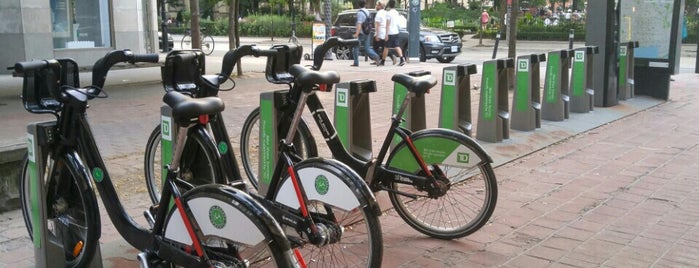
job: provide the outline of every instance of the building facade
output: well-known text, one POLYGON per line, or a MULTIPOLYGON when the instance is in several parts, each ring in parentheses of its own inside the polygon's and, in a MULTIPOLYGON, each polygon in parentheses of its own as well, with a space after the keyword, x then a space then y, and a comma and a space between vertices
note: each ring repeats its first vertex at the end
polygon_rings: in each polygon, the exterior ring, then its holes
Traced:
MULTIPOLYGON (((0 15, 3 19, 0 24, 0 62, 4 67, 10 66, 16 62, 37 59, 60 58, 73 58, 82 67, 89 67, 99 58, 111 50, 128 48, 137 53, 153 53, 158 51, 156 0, 1 0, 0 5, 0 15)), ((0 73, 10 73, 6 68, 0 68, 0 73)))

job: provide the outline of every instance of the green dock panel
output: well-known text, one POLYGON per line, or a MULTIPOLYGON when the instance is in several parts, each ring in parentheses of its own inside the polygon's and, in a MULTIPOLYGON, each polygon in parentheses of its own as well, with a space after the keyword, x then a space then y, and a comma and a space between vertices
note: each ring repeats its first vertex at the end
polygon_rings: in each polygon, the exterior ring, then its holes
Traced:
POLYGON ((475 64, 465 64, 463 65, 451 66, 443 68, 442 83, 442 89, 440 99, 440 104, 439 127, 458 131, 470 136, 472 131, 471 101, 470 88, 471 88, 470 75, 477 73, 477 69, 475 64))

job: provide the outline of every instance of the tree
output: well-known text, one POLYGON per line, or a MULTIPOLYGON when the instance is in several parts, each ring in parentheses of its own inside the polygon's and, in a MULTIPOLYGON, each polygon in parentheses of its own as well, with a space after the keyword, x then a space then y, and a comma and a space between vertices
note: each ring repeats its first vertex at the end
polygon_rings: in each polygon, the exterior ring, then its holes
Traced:
POLYGON ((190 0, 190 7, 191 19, 190 30, 191 34, 192 48, 201 49, 201 42, 200 21, 199 4, 198 0, 190 0))

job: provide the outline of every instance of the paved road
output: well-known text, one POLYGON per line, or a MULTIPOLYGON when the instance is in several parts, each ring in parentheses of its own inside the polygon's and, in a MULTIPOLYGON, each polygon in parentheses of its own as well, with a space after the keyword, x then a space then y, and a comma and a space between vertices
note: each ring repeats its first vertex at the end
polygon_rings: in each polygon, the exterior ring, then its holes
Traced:
MULTIPOLYGON (((694 88, 699 78, 693 71, 694 57, 682 58, 681 74, 674 76, 669 102, 639 96, 608 108, 599 107, 589 114, 574 114, 564 122, 543 122, 542 128, 532 132, 511 132, 512 138, 501 143, 483 143, 496 160, 499 189, 498 205, 490 222, 477 233, 459 240, 444 241, 427 238, 408 227, 389 209, 381 219, 384 231, 385 267, 598 267, 699 266, 699 181, 696 175, 699 170, 699 130, 697 93, 694 88)), ((147 206, 147 194, 142 182, 141 153, 148 134, 158 120, 157 108, 163 92, 158 83, 158 67, 114 71, 107 82, 110 98, 91 102, 90 119, 108 167, 130 214, 143 225, 141 213, 147 206)), ((376 149, 387 126, 391 103, 391 73, 428 69, 438 76, 445 65, 432 62, 379 68, 363 62, 359 68, 349 67, 350 61, 328 61, 323 69, 339 71, 344 80, 365 78, 377 80, 379 91, 371 95, 373 143, 376 149)), ((238 79, 236 91, 221 94, 227 106, 225 114, 230 134, 238 133, 245 115, 255 106, 260 92, 276 88, 263 81, 263 60, 245 59, 250 71, 238 79)), ((0 213, 0 266, 33 267, 33 250, 27 237, 19 211, 0 213)), ((24 112, 12 88, 15 80, 0 76, 0 118, 7 126, 1 132, 0 145, 12 144, 22 139, 26 123, 44 118, 24 112)), ((106 267, 134 267, 136 252, 119 237, 103 212, 102 256, 106 267)), ((492 55, 492 47, 475 47, 477 40, 467 40, 465 51, 454 63, 481 63, 492 55)), ((521 42, 521 53, 543 52, 567 47, 565 43, 521 42)), ((223 51, 219 50, 207 60, 208 72, 217 71, 223 51)), ((425 100, 431 109, 439 101, 439 89, 434 89, 425 100)), ((437 108, 427 110, 428 127, 436 127, 437 108)), ((332 104, 332 94, 320 95, 328 107, 332 104)), ((479 93, 472 90, 474 116, 479 93)), ((471 80, 474 85, 480 85, 480 75, 471 80)), ((683 55, 695 53, 690 46, 683 55)), ((266 40, 251 40, 268 46, 266 40)))

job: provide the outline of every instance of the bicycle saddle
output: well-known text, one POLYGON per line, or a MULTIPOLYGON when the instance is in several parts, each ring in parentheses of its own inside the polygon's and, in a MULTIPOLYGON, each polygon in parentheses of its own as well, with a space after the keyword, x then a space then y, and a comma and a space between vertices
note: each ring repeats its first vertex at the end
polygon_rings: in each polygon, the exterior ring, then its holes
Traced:
POLYGON ((164 96, 162 101, 172 108, 172 115, 176 122, 182 126, 187 125, 192 118, 196 118, 201 115, 218 113, 224 110, 225 106, 221 99, 217 97, 193 98, 176 91, 169 91, 164 96))
POLYGON ((336 83, 340 81, 340 77, 337 72, 333 71, 327 71, 323 72, 311 70, 305 67, 298 64, 293 64, 289 71, 295 78, 295 82, 301 84, 302 86, 306 85, 307 86, 319 84, 324 84, 331 85, 336 83))
POLYGON ((392 81, 396 82, 406 87, 407 90, 414 93, 418 96, 421 96, 431 88, 436 85, 437 81, 434 79, 427 79, 420 77, 416 77, 410 76, 406 74, 394 74, 392 77, 392 81))

